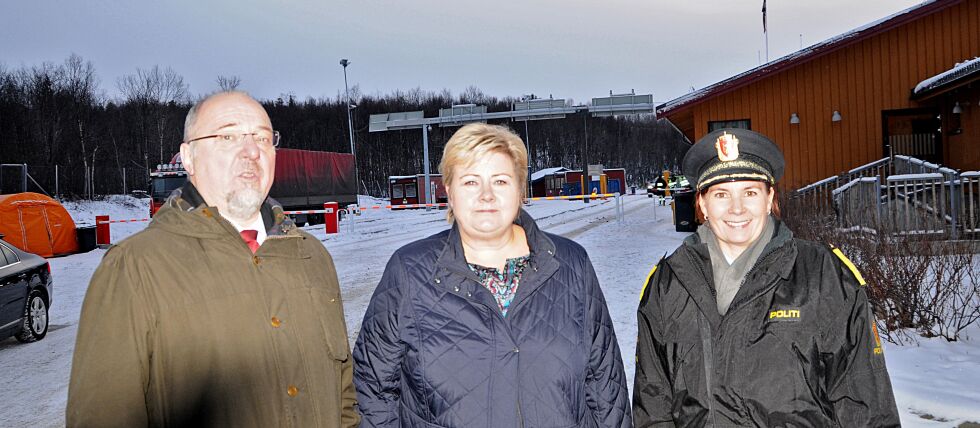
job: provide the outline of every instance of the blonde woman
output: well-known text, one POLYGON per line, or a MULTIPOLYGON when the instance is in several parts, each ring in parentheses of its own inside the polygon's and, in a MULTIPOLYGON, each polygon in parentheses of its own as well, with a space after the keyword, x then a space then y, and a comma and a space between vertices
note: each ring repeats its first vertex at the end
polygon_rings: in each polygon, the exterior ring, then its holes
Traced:
POLYGON ((567 239, 541 231, 521 206, 527 175, 527 155, 523 141, 506 127, 472 123, 461 128, 447 143, 440 166, 448 192, 450 229, 402 247, 392 256, 368 308, 354 349, 355 381, 363 426, 376 427, 631 427, 629 402, 621 356, 608 311, 589 257, 581 246, 567 239))

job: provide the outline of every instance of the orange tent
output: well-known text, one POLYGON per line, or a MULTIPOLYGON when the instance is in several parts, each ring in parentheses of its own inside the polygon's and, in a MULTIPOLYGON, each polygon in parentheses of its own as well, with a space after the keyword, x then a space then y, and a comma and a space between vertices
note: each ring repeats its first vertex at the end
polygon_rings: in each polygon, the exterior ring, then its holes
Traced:
POLYGON ((57 201, 45 195, 27 192, 0 196, 0 234, 5 235, 4 241, 25 251, 37 254, 43 257, 76 253, 78 246, 74 221, 63 206, 57 201))

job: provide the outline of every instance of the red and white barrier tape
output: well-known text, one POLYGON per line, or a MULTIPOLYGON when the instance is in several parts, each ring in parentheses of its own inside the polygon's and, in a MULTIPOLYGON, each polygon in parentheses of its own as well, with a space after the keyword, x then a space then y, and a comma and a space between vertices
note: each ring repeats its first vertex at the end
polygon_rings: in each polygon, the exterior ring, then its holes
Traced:
POLYGON ((290 211, 284 211, 283 214, 331 214, 335 211, 332 209, 326 209, 322 210, 312 210, 290 211))
POLYGON ((618 196, 614 193, 608 193, 604 194, 577 195, 566 196, 558 196, 540 197, 526 198, 530 201, 549 200, 569 200, 573 199, 596 198, 602 198, 613 197, 618 196))
POLYGON ((403 209, 412 208, 435 207, 445 207, 449 205, 446 203, 434 203, 432 204, 417 204, 383 205, 363 206, 365 207, 351 206, 347 208, 349 209, 363 211, 371 210, 386 209, 403 209))
POLYGON ((150 218, 144 218, 142 219, 136 219, 118 220, 100 221, 96 222, 96 224, 100 224, 123 223, 147 222, 151 220, 150 218))

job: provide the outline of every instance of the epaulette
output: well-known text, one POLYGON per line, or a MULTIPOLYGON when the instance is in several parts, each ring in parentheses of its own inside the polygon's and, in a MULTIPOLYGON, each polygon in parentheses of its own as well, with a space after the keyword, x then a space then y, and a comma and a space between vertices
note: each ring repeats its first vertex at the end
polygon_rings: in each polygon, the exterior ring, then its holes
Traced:
POLYGON ((642 306, 646 298, 647 294, 647 290, 652 279, 659 266, 663 261, 666 256, 666 252, 658 261, 649 272, 644 282, 641 292, 640 301, 642 306))
POLYGON ((844 254, 840 249, 832 245, 829 245, 832 251, 849 269, 858 281, 859 285, 864 286, 866 285, 866 282, 861 274, 856 267, 844 254))

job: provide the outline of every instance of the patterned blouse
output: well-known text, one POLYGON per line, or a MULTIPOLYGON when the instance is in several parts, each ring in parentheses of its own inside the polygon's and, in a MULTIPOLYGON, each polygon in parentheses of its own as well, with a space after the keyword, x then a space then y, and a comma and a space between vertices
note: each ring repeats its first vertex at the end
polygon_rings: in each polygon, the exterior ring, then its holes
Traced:
POLYGON ((507 259, 503 273, 495 268, 468 263, 469 268, 478 275, 483 286, 489 290, 499 305, 502 314, 505 318, 510 305, 516 293, 523 272, 530 262, 530 254, 520 257, 507 259))

